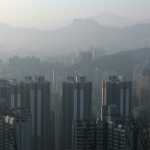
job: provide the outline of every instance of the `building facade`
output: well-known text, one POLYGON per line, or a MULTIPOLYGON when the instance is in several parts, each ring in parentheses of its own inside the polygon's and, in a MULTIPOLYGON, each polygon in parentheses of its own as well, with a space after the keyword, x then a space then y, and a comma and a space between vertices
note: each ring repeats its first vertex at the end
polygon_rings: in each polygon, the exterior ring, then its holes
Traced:
POLYGON ((72 143, 72 149, 75 150, 91 149, 98 150, 145 150, 149 149, 149 138, 146 130, 135 122, 129 118, 124 117, 118 113, 118 109, 117 105, 113 104, 111 105, 103 105, 102 108, 101 118, 96 120, 97 121, 79 120, 77 122, 77 120, 73 122, 72 135, 73 136, 72 143))
POLYGON ((95 68, 94 71, 93 86, 93 91, 96 96, 99 95, 97 96, 101 95, 101 90, 102 92, 101 88, 102 90, 102 70, 101 70, 97 68, 95 68))
POLYGON ((90 120, 91 118, 91 107, 92 91, 92 83, 87 81, 85 77, 71 76, 67 78, 67 81, 62 82, 61 85, 61 89, 60 93, 61 99, 61 146, 62 150, 69 149, 71 149, 72 145, 72 126, 73 120, 81 120, 85 119, 86 120, 90 120))
POLYGON ((24 82, 19 82, 18 84, 17 79, 8 79, 2 78, 4 79, 0 79, 0 97, 5 99, 8 107, 11 108, 16 108, 14 107, 22 108, 26 108, 26 99, 24 98, 25 96, 25 86, 24 82))
POLYGON ((40 150, 43 149, 49 149, 50 145, 49 146, 50 130, 50 97, 51 99, 50 92, 50 82, 45 80, 45 77, 43 76, 38 76, 40 77, 34 76, 26 76, 25 79, 25 92, 26 106, 30 111, 31 109, 32 121, 32 129, 31 133, 32 141, 32 149, 40 150))
POLYGON ((26 76, 25 78, 25 82, 20 82, 18 83, 16 79, 10 79, 12 80, 5 79, 1 79, 0 82, 0 96, 5 99, 8 107, 11 108, 21 108, 28 109, 31 111, 32 119, 31 125, 31 130, 32 138, 31 136, 32 149, 40 150, 43 149, 49 149, 50 147, 49 139, 50 135, 50 109, 51 99, 50 82, 46 80, 44 76, 26 76))
POLYGON ((132 87, 132 82, 128 80, 127 80, 125 76, 109 76, 109 80, 106 80, 102 82, 102 105, 106 105, 115 104, 118 106, 119 112, 122 115, 126 117, 129 117, 131 114, 131 103, 132 87))
POLYGON ((1 113, 0 120, 1 129, 3 129, 2 134, 0 139, 1 143, 0 145, 0 149, 15 150, 15 149, 20 150, 31 150, 31 115, 30 111, 26 109, 12 108, 10 109, 9 109, 2 115, 1 113))
POLYGON ((103 122, 98 121, 94 122, 96 121, 91 122, 93 121, 76 120, 74 122, 73 120, 72 136, 73 136, 72 141, 72 149, 75 150, 92 149, 99 150, 103 150, 103 122))
POLYGON ((84 51, 86 52, 82 52, 81 65, 81 69, 82 71, 84 76, 86 76, 88 80, 91 80, 93 76, 92 72, 93 74, 92 67, 92 52, 84 51))

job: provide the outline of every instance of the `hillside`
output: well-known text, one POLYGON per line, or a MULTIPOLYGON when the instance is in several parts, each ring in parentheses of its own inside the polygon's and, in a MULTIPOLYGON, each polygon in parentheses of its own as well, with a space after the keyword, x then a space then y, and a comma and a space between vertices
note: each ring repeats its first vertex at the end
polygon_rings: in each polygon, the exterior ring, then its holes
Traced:
POLYGON ((113 52, 123 50, 129 50, 135 47, 140 48, 145 46, 149 44, 148 40, 150 37, 150 32, 148 32, 150 29, 150 24, 139 24, 132 26, 120 28, 106 27, 99 24, 94 20, 92 19, 88 19, 84 20, 80 19, 76 19, 73 23, 68 26, 55 30, 46 31, 33 28, 14 28, 5 24, 1 23, 0 24, 0 45, 3 44, 5 48, 11 50, 21 48, 35 49, 44 48, 48 49, 51 53, 55 53, 66 52, 81 49, 87 49, 92 45, 95 47, 102 47, 107 50, 111 52, 113 52))
POLYGON ((141 48, 136 50, 125 51, 121 51, 115 54, 117 54, 128 55, 134 59, 135 61, 140 62, 144 61, 145 60, 149 60, 150 62, 150 48, 146 47, 143 47, 145 48, 141 48))
MULTIPOLYGON (((150 48, 141 48, 141 49, 126 51, 119 52, 112 55, 107 55, 103 57, 92 61, 92 65, 93 71, 95 68, 99 68, 103 70, 104 71, 116 71, 121 75, 125 75, 130 79, 132 79, 133 67, 135 65, 139 62, 143 61, 147 59, 150 60, 150 48)), ((72 72, 72 73, 77 70, 81 70, 81 65, 80 63, 75 65, 67 67, 66 70, 68 70, 72 72)))
POLYGON ((100 24, 105 26, 114 27, 121 27, 134 25, 139 23, 140 21, 130 19, 119 16, 111 13, 106 12, 102 12, 104 13, 101 13, 98 15, 91 17, 93 19, 99 23, 100 24))

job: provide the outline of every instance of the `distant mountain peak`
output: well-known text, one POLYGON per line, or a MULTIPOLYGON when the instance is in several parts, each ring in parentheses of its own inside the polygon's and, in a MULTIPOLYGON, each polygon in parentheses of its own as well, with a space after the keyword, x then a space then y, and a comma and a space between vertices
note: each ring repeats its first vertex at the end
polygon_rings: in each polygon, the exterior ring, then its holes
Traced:
POLYGON ((122 50, 128 50, 135 47, 140 47, 149 46, 150 31, 149 33, 150 28, 150 24, 142 24, 130 27, 123 28, 119 28, 105 27, 97 23, 95 20, 91 19, 75 19, 73 23, 65 27, 56 30, 50 31, 44 31, 33 28, 14 28, 6 24, 2 23, 0 23, 0 44, 4 44, 5 48, 9 50, 22 48, 33 49, 37 49, 43 47, 48 47, 52 50, 56 52, 54 53, 59 53, 60 49, 64 49, 64 51, 71 50, 83 49, 88 49, 90 45, 92 45, 96 47, 102 47, 112 52, 122 50), (56 47, 56 50, 53 50, 54 48, 52 47, 56 47))
POLYGON ((1 22, 0 23, 0 28, 7 28, 5 27, 13 28, 13 27, 5 23, 1 22))
POLYGON ((95 22, 95 20, 91 18, 87 19, 82 19, 78 18, 80 19, 74 19, 73 23, 94 23, 98 24, 96 20, 95 22))
POLYGON ((100 24, 104 26, 115 27, 120 27, 129 26, 139 23, 137 20, 127 19, 129 18, 121 17, 121 16, 106 12, 103 12, 99 14, 92 17, 91 18, 98 22, 100 24))
POLYGON ((82 21, 84 20, 80 18, 76 18, 78 19, 74 19, 73 23, 83 22, 82 21))
POLYGON ((97 15, 98 17, 98 15, 109 16, 107 15, 112 16, 116 16, 121 17, 121 16, 107 12, 103 12, 97 15))

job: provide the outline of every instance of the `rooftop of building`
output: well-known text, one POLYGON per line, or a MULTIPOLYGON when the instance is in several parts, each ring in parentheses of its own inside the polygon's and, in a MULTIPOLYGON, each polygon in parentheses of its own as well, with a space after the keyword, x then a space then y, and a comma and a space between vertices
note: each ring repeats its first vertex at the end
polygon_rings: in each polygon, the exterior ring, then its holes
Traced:
POLYGON ((86 76, 68 76, 67 78, 67 82, 87 82, 86 76))
POLYGON ((109 81, 116 82, 124 82, 129 81, 125 78, 127 77, 124 75, 116 76, 118 75, 112 75, 114 76, 109 76, 109 81))
POLYGON ((114 130, 127 130, 125 129, 129 130, 132 130, 136 128, 131 124, 119 124, 115 126, 114 130))
POLYGON ((25 82, 46 82, 46 80, 45 76, 38 76, 32 75, 34 76, 25 76, 25 82))
POLYGON ((9 108, 6 112, 6 116, 18 118, 23 118, 29 116, 31 116, 31 112, 27 109, 15 108, 9 108))
POLYGON ((11 85, 16 86, 17 84, 17 79, 11 79, 3 78, 1 79, 0 80, 0 86, 4 86, 11 85))

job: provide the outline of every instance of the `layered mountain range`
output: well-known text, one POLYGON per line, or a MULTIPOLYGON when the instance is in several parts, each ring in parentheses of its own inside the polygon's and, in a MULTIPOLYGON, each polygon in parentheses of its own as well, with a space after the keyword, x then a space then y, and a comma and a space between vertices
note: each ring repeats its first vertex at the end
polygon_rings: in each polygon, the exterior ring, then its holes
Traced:
POLYGON ((3 23, 0 23, 0 45, 3 44, 6 50, 10 50, 22 48, 35 49, 49 49, 52 53, 55 49, 56 54, 64 50, 64 52, 72 51, 80 49, 84 50, 88 48, 92 45, 95 47, 101 47, 110 52, 118 52, 116 51, 135 49, 143 47, 149 47, 150 45, 150 32, 150 24, 136 24, 136 25, 119 28, 120 27, 108 27, 101 25, 93 19, 75 19, 73 23, 65 27, 54 30, 40 30, 36 28, 15 28, 3 23))

